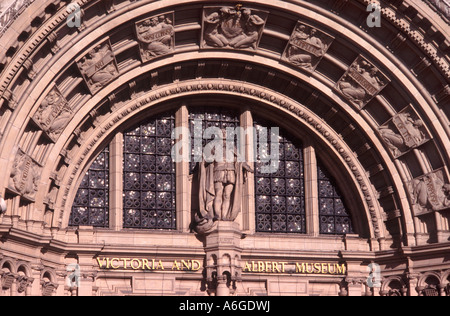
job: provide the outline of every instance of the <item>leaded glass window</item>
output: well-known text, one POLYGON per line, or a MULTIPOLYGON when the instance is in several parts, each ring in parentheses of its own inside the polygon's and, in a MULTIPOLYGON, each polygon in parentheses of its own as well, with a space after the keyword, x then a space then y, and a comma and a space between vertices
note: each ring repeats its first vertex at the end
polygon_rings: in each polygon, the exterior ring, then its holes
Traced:
POLYGON ((229 110, 219 108, 197 107, 189 109, 189 125, 191 137, 192 157, 190 165, 191 174, 193 173, 198 162, 200 161, 203 154, 203 149, 207 143, 212 140, 204 139, 203 134, 208 127, 216 127, 221 129, 232 128, 236 128, 240 126, 239 116, 236 112, 229 110), (201 147, 195 145, 198 143, 203 145, 201 147))
POLYGON ((320 234, 329 234, 336 235, 349 234, 353 233, 351 219, 343 201, 342 196, 336 186, 332 178, 319 161, 318 164, 318 179, 319 205, 320 227, 320 234))
POLYGON ((173 115, 164 115, 150 120, 146 123, 124 133, 124 190, 123 194, 124 228, 149 229, 176 229, 176 206, 175 165, 171 157, 171 151, 173 144, 171 137, 172 132, 175 126, 175 120, 173 115))
MULTIPOLYGON (((268 163, 263 160, 270 153, 265 153, 264 150, 269 150, 272 146, 271 137, 267 135, 267 147, 258 140, 255 150, 256 161, 255 180, 256 212, 256 231, 261 232, 294 233, 306 233, 305 213, 305 209, 303 151, 303 146, 299 141, 290 139, 285 131, 280 128, 279 141, 279 163, 278 170, 274 169, 272 173, 263 171, 263 167, 268 163), (266 149, 260 147, 264 145, 266 149)), ((268 133, 273 125, 256 118, 254 118, 254 123, 256 134, 260 136, 264 133, 268 133)))
POLYGON ((89 226, 105 228, 109 226, 109 149, 107 146, 99 155, 86 173, 80 185, 73 204, 71 215, 69 221, 69 226, 89 226))

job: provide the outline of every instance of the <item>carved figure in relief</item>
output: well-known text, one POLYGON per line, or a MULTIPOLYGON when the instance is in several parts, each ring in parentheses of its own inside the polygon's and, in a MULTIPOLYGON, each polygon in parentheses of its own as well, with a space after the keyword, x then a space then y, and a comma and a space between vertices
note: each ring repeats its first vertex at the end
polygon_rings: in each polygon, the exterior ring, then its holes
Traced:
POLYGON ((355 104, 360 108, 362 108, 378 93, 386 86, 387 82, 379 74, 378 69, 362 58, 359 58, 352 64, 347 72, 339 82, 338 81, 337 87, 347 99, 355 104))
POLYGON ((392 124, 385 126, 381 126, 379 131, 383 138, 395 157, 399 157, 403 153, 409 149, 417 147, 427 141, 427 137, 422 130, 424 124, 420 119, 416 119, 412 117, 411 113, 407 112, 396 114, 396 116, 392 120, 392 124), (394 132, 395 127, 400 133, 394 132))
POLYGON ((443 175, 441 171, 438 171, 414 180, 411 185, 411 191, 413 199, 413 204, 415 205, 416 211, 419 215, 430 210, 436 211, 445 209, 450 207, 450 184, 446 184, 443 179, 443 175))
POLYGON ((12 187, 18 192, 24 196, 33 197, 36 192, 38 187, 38 183, 40 179, 40 171, 38 166, 34 162, 31 157, 20 151, 19 151, 14 162, 13 168, 11 174, 11 179, 12 187))
POLYGON ((252 168, 245 162, 239 162, 237 158, 237 151, 235 147, 232 148, 224 142, 221 151, 222 155, 217 156, 213 148, 214 161, 208 162, 203 159, 199 169, 199 190, 200 216, 196 214, 196 230, 200 233, 206 233, 214 227, 214 222, 219 221, 234 221, 240 213, 242 199, 243 185, 246 181, 248 172, 254 173, 252 168))
POLYGON ((144 61, 147 61, 158 56, 164 55, 172 52, 174 48, 174 37, 175 31, 170 13, 156 17, 156 16, 136 24, 137 35, 141 48, 141 55, 144 61))
POLYGON ((222 48, 227 47, 239 49, 245 49, 249 48, 256 49, 261 35, 262 28, 264 27, 265 21, 261 16, 250 9, 238 5, 234 8, 230 7, 223 7, 215 11, 208 13, 204 12, 203 46, 210 47, 215 47, 222 48))
POLYGON ((102 88, 115 78, 118 74, 118 70, 115 61, 115 57, 108 43, 106 43, 97 46, 81 59, 78 65, 79 68, 88 85, 94 92, 102 88))
POLYGON ((299 24, 291 37, 287 50, 285 54, 287 59, 293 64, 306 69, 306 70, 313 71, 327 51, 333 40, 333 38, 322 33, 311 27, 308 27, 303 24, 299 24))
POLYGON ((40 107, 34 116, 34 120, 40 124, 44 131, 46 131, 50 137, 55 138, 62 133, 68 122, 71 118, 73 113, 67 106, 67 102, 61 94, 56 89, 52 89, 42 103, 40 107))

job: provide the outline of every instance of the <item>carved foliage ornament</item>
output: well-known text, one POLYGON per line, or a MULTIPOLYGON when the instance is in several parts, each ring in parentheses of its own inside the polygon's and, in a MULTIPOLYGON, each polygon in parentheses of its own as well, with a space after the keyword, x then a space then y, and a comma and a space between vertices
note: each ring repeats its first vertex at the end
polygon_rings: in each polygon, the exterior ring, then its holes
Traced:
POLYGON ((445 178, 445 174, 443 169, 438 170, 415 179, 408 184, 409 191, 414 208, 414 212, 416 216, 429 213, 433 211, 438 211, 448 209, 450 208, 450 184, 445 178))
POLYGON ((28 199, 33 200, 37 191, 39 181, 42 167, 35 161, 29 156, 20 149, 18 149, 14 162, 9 182, 9 189, 16 193, 17 193, 28 199))
POLYGON ((203 25, 202 30, 201 48, 216 48, 243 49, 256 50, 259 44, 266 21, 268 17, 268 12, 248 8, 241 5, 233 7, 226 6, 218 7, 205 7, 203 13, 203 25))
POLYGON ((64 97, 61 93, 56 86, 49 92, 49 93, 33 117, 33 121, 55 142, 66 126, 69 121, 72 117, 73 113, 64 97))
POLYGON ((328 50, 335 38, 319 30, 301 22, 298 22, 283 55, 283 59, 309 72, 313 72, 328 50))
POLYGON ((160 56, 172 53, 174 51, 175 41, 174 18, 174 12, 171 12, 150 17, 140 21, 135 24, 135 28, 136 34, 139 44, 141 57, 143 62, 146 62, 160 56))
POLYGON ((343 76, 338 82, 335 87, 342 95, 359 109, 363 109, 373 98, 385 88, 390 81, 380 70, 363 57, 359 56, 352 64, 343 76))
POLYGON ((396 115, 388 122, 380 127, 379 131, 384 141, 389 148, 393 156, 397 158, 406 153, 411 149, 416 148, 427 142, 430 138, 426 130, 423 122, 411 108, 407 108, 396 115))
POLYGON ((104 87, 119 75, 119 71, 115 57, 109 39, 97 45, 92 49, 87 54, 77 61, 77 65, 86 83, 92 94, 94 94, 104 87))

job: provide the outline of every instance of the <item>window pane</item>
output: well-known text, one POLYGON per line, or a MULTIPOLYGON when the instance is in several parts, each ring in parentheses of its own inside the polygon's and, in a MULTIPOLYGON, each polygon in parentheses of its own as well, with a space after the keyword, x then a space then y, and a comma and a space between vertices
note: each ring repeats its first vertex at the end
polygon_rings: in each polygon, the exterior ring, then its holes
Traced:
POLYGON ((81 183, 74 201, 71 214, 69 221, 69 226, 88 226, 101 227, 105 228, 109 226, 109 149, 107 146, 99 155, 86 173, 81 183))
POLYGON ((163 115, 151 119, 143 124, 124 133, 124 190, 123 194, 124 212, 124 228, 147 229, 157 229, 172 230, 176 228, 176 209, 175 200, 176 196, 175 177, 175 165, 171 157, 171 152, 174 142, 171 138, 171 133, 175 126, 175 120, 173 115, 163 115))
POLYGON ((265 167, 268 166, 267 158, 270 157, 272 145, 271 129, 274 124, 269 123, 254 116, 254 126, 257 132, 258 141, 255 149, 256 165, 255 183, 256 203, 256 231, 261 232, 294 233, 306 233, 304 186, 303 157, 303 146, 299 141, 291 139, 286 132, 280 128, 279 147, 279 162, 278 169, 272 168, 269 173, 265 167), (267 139, 267 144, 260 138, 264 133, 267 139))
POLYGON ((344 204, 341 196, 332 178, 319 161, 318 164, 318 179, 319 205, 320 227, 320 233, 325 234, 340 235, 353 233, 351 219, 344 204))

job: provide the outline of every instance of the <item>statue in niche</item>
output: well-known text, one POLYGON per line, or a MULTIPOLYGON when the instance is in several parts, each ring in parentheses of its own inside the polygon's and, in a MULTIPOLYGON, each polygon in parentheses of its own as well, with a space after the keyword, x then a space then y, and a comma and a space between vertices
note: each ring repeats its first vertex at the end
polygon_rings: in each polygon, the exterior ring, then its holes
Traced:
POLYGON ((73 113, 71 109, 69 108, 65 99, 55 86, 49 93, 42 103, 40 107, 36 113, 33 118, 36 123, 49 135, 51 139, 56 140, 57 138, 62 132, 67 125, 68 121, 72 118, 73 113))
POLYGON ((110 44, 109 41, 96 46, 94 49, 93 49, 77 63, 81 73, 92 93, 96 92, 105 86, 120 74, 116 62, 115 57, 110 44))
POLYGON ((350 67, 344 76, 339 81, 336 87, 346 98, 360 109, 361 109, 368 103, 388 84, 389 80, 374 66, 360 56, 350 67))
POLYGON ((413 117, 413 114, 405 111, 396 115, 392 120, 392 123, 384 126, 381 126, 379 132, 395 157, 398 157, 410 149, 418 147, 429 140, 425 132, 423 121, 418 118, 413 117), (399 133, 394 132, 395 128, 399 133))
POLYGON ((174 12, 152 17, 140 22, 136 23, 136 30, 137 36, 140 46, 140 51, 143 62, 148 61, 156 57, 168 54, 173 52, 175 40, 174 41, 175 31, 173 24, 174 16, 174 12))
POLYGON ((203 34, 202 47, 228 48, 243 49, 252 49, 256 50, 258 44, 267 18, 267 13, 242 7, 242 5, 238 5, 234 8, 230 7, 212 8, 205 8, 203 24, 203 34))
POLYGON ((327 51, 334 39, 334 38, 316 29, 299 22, 296 27, 294 32, 291 37, 283 58, 293 64, 310 72, 314 71, 317 66, 327 51))
POLYGON ((235 221, 241 210, 243 186, 247 179, 247 172, 255 172, 246 162, 239 162, 237 149, 224 139, 222 148, 214 147, 211 152, 213 158, 207 160, 205 158, 200 164, 198 173, 199 177, 199 214, 196 214, 196 224, 195 228, 197 232, 203 234, 208 233, 215 229, 215 225, 217 221, 235 221))
POLYGON ((443 171, 440 170, 416 179, 411 182, 410 189, 415 209, 416 215, 420 215, 432 211, 437 211, 450 208, 450 184, 445 183, 443 171))

